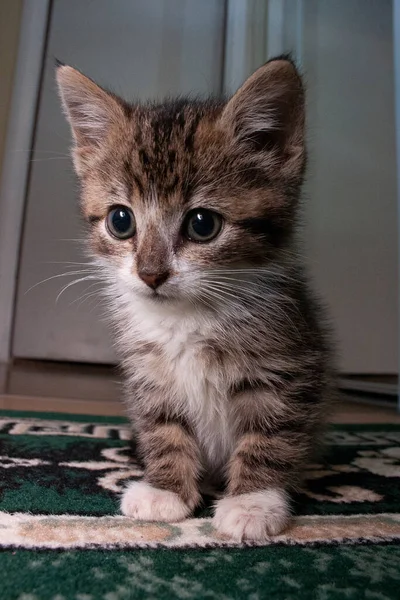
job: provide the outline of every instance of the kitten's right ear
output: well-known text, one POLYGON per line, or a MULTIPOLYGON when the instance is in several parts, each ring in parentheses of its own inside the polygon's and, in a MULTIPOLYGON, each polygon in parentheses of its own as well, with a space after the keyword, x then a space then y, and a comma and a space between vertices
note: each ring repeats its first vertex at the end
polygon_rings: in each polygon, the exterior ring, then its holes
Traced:
POLYGON ((70 124, 74 140, 73 159, 76 172, 79 176, 89 164, 96 152, 103 144, 113 125, 124 119, 124 112, 122 106, 114 96, 104 90, 90 79, 72 67, 57 62, 56 76, 60 95, 64 111, 70 124))

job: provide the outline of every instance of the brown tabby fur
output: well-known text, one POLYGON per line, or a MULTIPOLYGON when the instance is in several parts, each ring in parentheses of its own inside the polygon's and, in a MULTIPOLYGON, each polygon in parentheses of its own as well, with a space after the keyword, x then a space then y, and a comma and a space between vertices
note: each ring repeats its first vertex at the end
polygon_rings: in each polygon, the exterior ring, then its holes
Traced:
POLYGON ((256 72, 229 101, 179 99, 157 104, 129 104, 105 91, 71 67, 59 66, 58 77, 63 103, 75 137, 74 163, 81 182, 83 215, 90 224, 90 247, 107 282, 116 334, 127 379, 127 404, 145 466, 145 479, 154 487, 175 492, 191 510, 200 503, 199 482, 212 475, 225 484, 227 497, 270 489, 293 490, 300 481, 302 469, 313 451, 331 391, 331 357, 329 340, 319 307, 309 290, 295 250, 293 237, 306 157, 304 141, 304 94, 301 79, 291 61, 284 56, 269 62, 256 72), (201 206, 220 213, 225 221, 219 238, 204 245, 188 241, 181 232, 186 211, 201 206), (131 206, 137 222, 137 234, 126 241, 116 239, 106 233, 104 221, 111 206, 131 206), (156 299, 145 295, 137 283, 139 273, 169 274, 156 299), (211 279, 215 293, 207 287, 211 279))

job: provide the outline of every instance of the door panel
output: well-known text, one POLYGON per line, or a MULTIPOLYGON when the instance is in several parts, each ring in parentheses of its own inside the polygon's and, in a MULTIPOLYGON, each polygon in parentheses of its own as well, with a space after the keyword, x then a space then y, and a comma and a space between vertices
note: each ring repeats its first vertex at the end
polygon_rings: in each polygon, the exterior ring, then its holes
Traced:
POLYGON ((395 151, 392 0, 306 0, 303 4, 303 65, 308 86, 308 122, 310 155, 307 186, 305 191, 307 232, 306 239, 311 271, 317 287, 329 303, 337 336, 341 371, 349 373, 398 373, 398 330, 397 201, 395 151))
POLYGON ((314 285, 328 304, 337 341, 340 371, 347 373, 398 373, 398 275, 397 252, 398 247, 394 88, 392 0, 274 0, 273 5, 284 18, 282 33, 282 51, 294 53, 304 73, 307 93, 307 124, 309 157, 304 199, 304 247, 314 285))

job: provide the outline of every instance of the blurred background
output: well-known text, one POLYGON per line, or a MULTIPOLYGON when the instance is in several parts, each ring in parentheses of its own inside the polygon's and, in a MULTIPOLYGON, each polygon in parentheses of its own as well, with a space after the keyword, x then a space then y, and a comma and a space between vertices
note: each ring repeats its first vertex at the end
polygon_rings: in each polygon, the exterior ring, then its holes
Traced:
POLYGON ((67 288, 55 302, 63 287, 84 276, 85 260, 77 204, 77 186, 69 156, 70 134, 57 97, 54 76, 54 58, 71 65, 128 99, 162 98, 166 95, 191 93, 220 95, 232 93, 250 73, 272 56, 291 51, 305 75, 308 97, 309 168, 304 194, 304 254, 316 288, 328 302, 337 336, 340 359, 340 384, 350 398, 363 400, 394 406, 397 396, 398 348, 397 206, 394 49, 395 1, 382 0, 0 0, 0 363, 0 391, 4 408, 47 408, 51 399, 63 399, 63 410, 85 410, 79 403, 94 398, 99 404, 98 411, 110 414, 118 395, 118 378, 109 367, 117 362, 94 283, 81 281, 67 288))

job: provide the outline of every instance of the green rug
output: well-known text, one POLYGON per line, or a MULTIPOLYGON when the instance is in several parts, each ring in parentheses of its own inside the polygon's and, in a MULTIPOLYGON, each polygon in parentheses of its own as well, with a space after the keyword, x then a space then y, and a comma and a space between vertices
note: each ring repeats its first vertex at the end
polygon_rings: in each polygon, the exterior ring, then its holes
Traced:
POLYGON ((296 520, 288 531, 264 545, 235 544, 219 536, 212 527, 210 508, 204 507, 192 519, 176 524, 137 522, 118 515, 118 496, 129 479, 142 477, 142 472, 131 456, 128 424, 122 419, 0 411, 0 600, 103 600, 192 598, 260 600, 264 598, 334 600, 360 598, 375 600, 400 599, 400 425, 335 427, 327 435, 328 451, 323 462, 309 466, 306 488, 294 501, 296 520))

